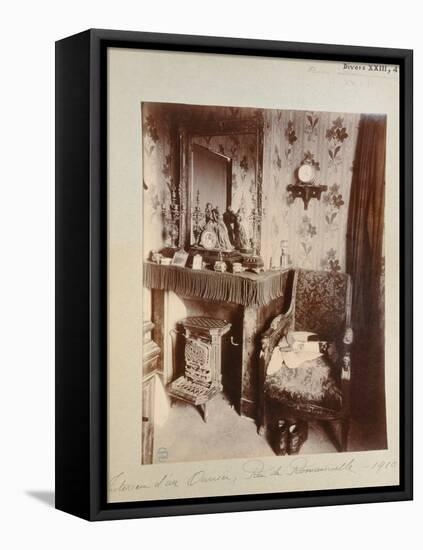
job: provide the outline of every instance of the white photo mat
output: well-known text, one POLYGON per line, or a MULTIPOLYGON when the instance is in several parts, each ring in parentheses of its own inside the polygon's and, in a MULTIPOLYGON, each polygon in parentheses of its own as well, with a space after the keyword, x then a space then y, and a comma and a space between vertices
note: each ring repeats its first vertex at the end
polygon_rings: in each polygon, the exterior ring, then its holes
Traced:
POLYGON ((125 502, 184 498, 398 485, 399 481, 399 104, 399 72, 381 73, 345 70, 344 63, 335 62, 140 50, 111 47, 108 51, 108 387, 108 502, 125 502), (147 299, 143 313, 142 260, 142 155, 141 104, 146 101, 279 109, 387 114, 386 204, 385 209, 386 313, 385 342, 385 377, 388 450, 310 455, 295 457, 270 457, 252 460, 240 459, 145 465, 140 465, 141 427, 142 318, 149 315, 147 299))

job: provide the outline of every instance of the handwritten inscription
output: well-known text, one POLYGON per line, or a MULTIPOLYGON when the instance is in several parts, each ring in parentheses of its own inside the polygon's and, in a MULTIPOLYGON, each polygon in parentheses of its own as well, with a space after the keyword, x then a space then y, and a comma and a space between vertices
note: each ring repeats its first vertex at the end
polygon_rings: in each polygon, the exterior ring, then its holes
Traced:
POLYGON ((323 472, 347 472, 355 474, 354 465, 354 459, 329 465, 317 465, 305 458, 299 457, 289 462, 287 466, 281 466, 266 468, 264 462, 260 460, 250 460, 243 464, 243 469, 247 479, 275 477, 273 476, 288 476, 310 474, 315 474, 323 472))
POLYGON ((231 476, 227 473, 211 475, 207 473, 203 470, 196 472, 186 480, 186 485, 191 486, 207 483, 213 483, 217 482, 228 481, 232 482, 236 481, 236 478, 231 476))
POLYGON ((398 465, 398 461, 392 461, 378 460, 371 465, 369 469, 376 472, 382 472, 384 471, 396 469, 398 465))
POLYGON ((371 63, 367 64, 351 63, 343 63, 343 70, 353 72, 365 72, 380 73, 389 74, 398 72, 398 66, 390 66, 382 64, 375 64, 371 63))
POLYGON ((147 489, 151 488, 151 485, 144 483, 128 483, 126 480, 124 471, 110 478, 109 485, 109 490, 112 491, 127 492, 138 491, 143 489, 147 489))
MULTIPOLYGON (((300 476, 331 472, 356 475, 355 458, 344 461, 340 460, 332 464, 317 464, 304 457, 297 457, 287 463, 270 466, 260 459, 251 459, 243 463, 240 473, 237 476, 226 471, 218 472, 209 472, 204 469, 196 471, 186 477, 179 478, 172 473, 167 473, 156 479, 147 481, 128 482, 124 471, 110 478, 109 487, 110 492, 127 492, 160 489, 174 489, 184 487, 193 487, 206 484, 227 483, 235 484, 238 480, 247 481, 268 478, 300 476)), ((387 466, 374 466, 377 471, 387 466)))

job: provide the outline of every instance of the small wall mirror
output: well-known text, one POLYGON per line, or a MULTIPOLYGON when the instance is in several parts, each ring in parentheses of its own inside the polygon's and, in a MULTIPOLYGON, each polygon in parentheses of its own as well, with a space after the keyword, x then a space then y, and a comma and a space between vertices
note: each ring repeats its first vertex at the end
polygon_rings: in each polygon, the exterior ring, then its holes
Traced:
POLYGON ((224 255, 251 254, 253 250, 260 251, 262 204, 262 180, 263 134, 261 118, 244 120, 240 119, 211 122, 200 126, 183 126, 179 128, 180 166, 179 192, 181 213, 179 233, 182 245, 188 250, 193 249, 216 251, 224 255))

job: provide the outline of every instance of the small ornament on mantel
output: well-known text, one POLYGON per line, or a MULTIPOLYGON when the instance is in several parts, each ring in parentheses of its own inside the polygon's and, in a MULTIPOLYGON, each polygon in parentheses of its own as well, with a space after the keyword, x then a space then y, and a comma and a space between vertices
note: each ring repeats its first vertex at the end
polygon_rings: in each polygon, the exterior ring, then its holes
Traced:
POLYGON ((290 261, 289 263, 288 245, 288 241, 283 239, 280 243, 281 250, 280 261, 280 269, 283 270, 288 268, 290 261))
POLYGON ((195 270, 201 270, 203 267, 203 260, 201 254, 198 254, 198 253, 193 256, 192 265, 192 269, 195 270))

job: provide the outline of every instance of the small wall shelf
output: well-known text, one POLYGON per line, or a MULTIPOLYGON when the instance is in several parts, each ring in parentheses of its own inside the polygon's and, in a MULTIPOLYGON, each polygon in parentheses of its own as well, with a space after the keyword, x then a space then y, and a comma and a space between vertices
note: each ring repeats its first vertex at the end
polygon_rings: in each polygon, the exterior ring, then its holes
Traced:
POLYGON ((295 184, 291 184, 287 186, 287 190, 292 194, 294 198, 301 198, 304 203, 304 209, 307 210, 308 208, 309 201, 313 198, 320 200, 322 192, 327 191, 327 185, 313 185, 297 183, 295 184))

